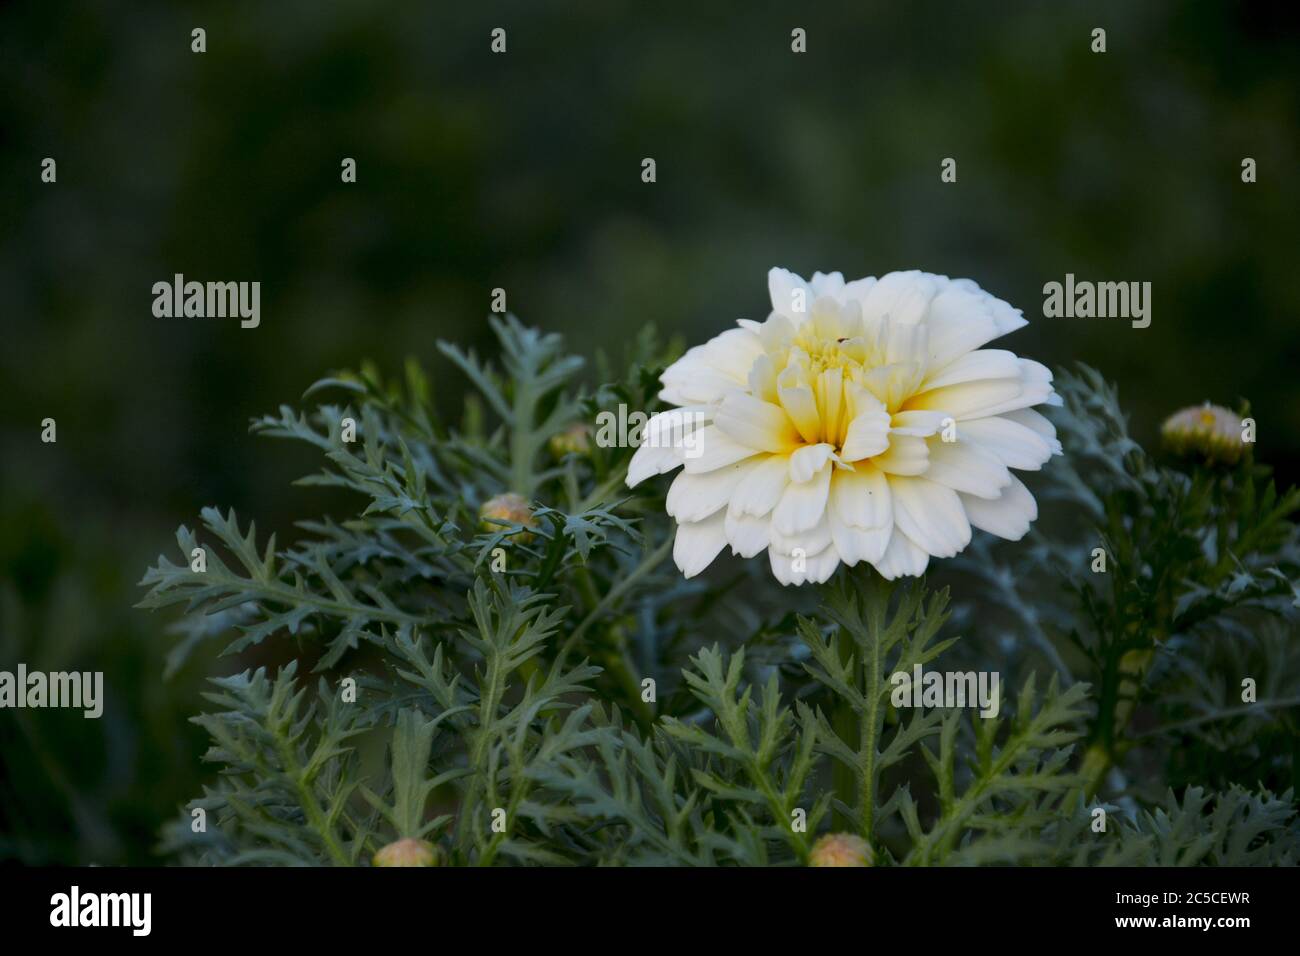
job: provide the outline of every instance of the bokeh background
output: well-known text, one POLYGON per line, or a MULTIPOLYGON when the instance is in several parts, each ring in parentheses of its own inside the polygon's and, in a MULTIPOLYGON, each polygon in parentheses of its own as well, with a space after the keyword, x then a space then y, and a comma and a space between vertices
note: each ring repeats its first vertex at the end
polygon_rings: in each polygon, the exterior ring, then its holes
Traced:
POLYGON ((1259 453, 1290 484, 1300 476, 1300 221, 1300 9, 1295 4, 1214 2, 635 3, 625 0, 451 4, 365 1, 0 3, 0 668, 105 670, 109 701, 99 722, 58 711, 0 712, 0 861, 110 863, 151 861, 159 822, 200 787, 202 736, 188 724, 206 673, 238 670, 244 662, 202 656, 164 683, 165 618, 132 609, 142 571, 205 504, 221 504, 282 533, 331 504, 289 484, 313 465, 309 453, 247 436, 248 419, 295 400, 315 378, 368 357, 393 370, 410 354, 434 368, 444 408, 457 410, 462 383, 433 350, 438 337, 490 351, 486 316, 495 286, 524 321, 565 333, 574 352, 614 351, 646 323, 697 342, 743 317, 764 318, 768 267, 873 274, 906 267, 969 277, 1023 309, 1032 322, 1009 346, 1055 367, 1085 360, 1119 383, 1138 438, 1153 442, 1163 415, 1193 401, 1251 399, 1259 422, 1259 453), (179 272, 195 279, 262 282, 262 327, 243 331, 235 320, 155 319, 150 286, 179 272), (1122 320, 1042 318, 1042 285, 1070 272, 1083 279, 1152 282, 1153 325, 1138 331, 1122 320), (507 54, 489 52, 491 28, 507 29, 507 54), (958 183, 940 183, 942 158, 958 160, 958 183), (1259 182, 1241 183, 1241 158, 1256 158, 1259 182), (342 158, 357 159, 358 183, 340 183, 342 158), (57 419, 58 443, 40 443, 43 418, 57 419), (39 181, 44 157, 57 159, 57 184, 39 181), (207 53, 190 52, 192 28, 207 29, 207 53), (1090 52, 1092 28, 1107 29, 1107 53, 1090 52), (792 28, 807 30, 807 54, 791 53, 792 28), (657 160, 657 183, 640 180, 642 158, 657 160))

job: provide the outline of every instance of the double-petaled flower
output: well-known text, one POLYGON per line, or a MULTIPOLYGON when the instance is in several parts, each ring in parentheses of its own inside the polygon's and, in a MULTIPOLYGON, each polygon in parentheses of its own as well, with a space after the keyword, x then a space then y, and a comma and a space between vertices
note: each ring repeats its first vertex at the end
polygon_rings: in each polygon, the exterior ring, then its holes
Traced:
POLYGON ((1020 312, 970 282, 914 271, 845 282, 839 273, 815 274, 809 283, 781 268, 768 274, 773 313, 762 323, 748 320, 689 351, 663 373, 661 399, 677 407, 651 418, 628 470, 627 485, 681 467, 667 494, 667 511, 678 522, 673 558, 687 578, 705 569, 727 544, 739 556, 752 557, 766 549, 774 574, 783 584, 826 581, 838 565, 868 561, 886 578, 923 573, 931 557, 952 557, 969 544, 973 527, 1016 541, 1037 516, 1036 502, 1012 470, 1038 470, 1060 448, 1053 426, 1032 406, 1058 403, 1047 367, 984 345, 1027 324, 1020 312))

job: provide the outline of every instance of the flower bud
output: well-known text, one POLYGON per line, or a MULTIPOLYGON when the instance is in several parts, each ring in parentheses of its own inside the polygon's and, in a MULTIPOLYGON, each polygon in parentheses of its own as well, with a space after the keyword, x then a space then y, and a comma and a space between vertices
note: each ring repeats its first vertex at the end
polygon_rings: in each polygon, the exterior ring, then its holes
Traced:
POLYGON ((440 865, 442 856, 441 850, 427 841, 413 838, 404 838, 385 846, 374 855, 372 863, 377 867, 431 867, 440 865))
POLYGON ((873 853, 869 844, 862 838, 854 834, 846 833, 831 833, 823 836, 815 843, 809 856, 808 865, 816 867, 868 867, 872 865, 873 853))
POLYGON ((1236 464, 1248 447, 1242 439, 1242 423, 1239 416, 1226 408, 1207 402, 1203 405, 1185 408, 1170 416, 1164 423, 1161 430, 1165 448, 1177 456, 1201 458, 1208 463, 1222 462, 1226 464, 1236 464))
MULTIPOLYGON (((527 528, 534 527, 536 523, 525 499, 517 493, 511 492, 495 496, 483 503, 480 509, 480 527, 485 531, 501 531, 503 525, 497 522, 522 525, 527 528)), ((533 536, 529 531, 520 531, 510 537, 522 542, 530 541, 533 536)))
POLYGON ((591 427, 584 423, 577 423, 552 436, 549 441, 549 450, 556 459, 561 459, 569 454, 586 455, 590 450, 591 427))

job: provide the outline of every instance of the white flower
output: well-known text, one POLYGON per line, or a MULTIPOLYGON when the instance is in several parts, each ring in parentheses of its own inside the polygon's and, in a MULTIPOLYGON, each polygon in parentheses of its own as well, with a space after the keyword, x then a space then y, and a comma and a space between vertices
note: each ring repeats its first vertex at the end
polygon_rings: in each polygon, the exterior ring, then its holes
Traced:
POLYGON ((628 470, 628 485, 682 466, 667 495, 666 510, 678 522, 673 558, 688 578, 706 568, 726 545, 745 558, 767 550, 774 574, 784 584, 825 581, 840 563, 870 562, 885 578, 923 574, 931 557, 951 557, 966 547, 974 527, 1017 541, 1037 516, 1036 501, 1010 469, 1036 470, 1061 450, 1053 425, 1031 406, 1058 403, 1047 367, 984 344, 1027 324, 1019 311, 967 281, 910 270, 845 283, 841 273, 815 274, 809 283, 781 268, 768 274, 773 311, 763 324, 748 320, 691 350, 663 373, 661 399, 679 407, 651 418, 628 470))

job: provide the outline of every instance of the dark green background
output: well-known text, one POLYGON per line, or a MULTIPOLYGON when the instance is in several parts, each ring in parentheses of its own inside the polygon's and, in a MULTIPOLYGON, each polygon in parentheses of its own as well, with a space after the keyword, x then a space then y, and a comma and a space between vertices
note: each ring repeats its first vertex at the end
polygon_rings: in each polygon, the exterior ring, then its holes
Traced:
POLYGON ((160 682, 164 619, 131 610, 141 572, 204 504, 230 505, 274 531, 331 504, 288 484, 313 465, 307 452, 248 437, 248 418, 294 400, 323 372, 371 357, 392 370, 408 354, 432 365, 446 409, 456 412, 462 384, 433 351, 437 337, 490 349, 485 318, 493 286, 523 320, 565 333, 577 353, 615 348, 647 323, 698 342, 743 317, 765 317, 767 268, 842 270, 851 277, 909 267, 971 278, 1023 309, 1033 324, 1005 344, 1055 367, 1083 359, 1119 382, 1138 437, 1150 442, 1163 415, 1193 401, 1251 399, 1259 422, 1259 454, 1292 482, 1300 471, 1298 218, 1300 18, 1293 5, 1203 2, 744 4, 594 2, 445 4, 279 1, 212 4, 0 2, 0 666, 105 669, 111 692, 99 723, 50 711, 0 716, 0 859, 113 862, 147 859, 159 819, 198 788, 200 737, 186 725, 205 668, 240 666, 201 660, 168 685, 160 682), (1070 272, 1083 279, 1151 281, 1153 325, 1137 331, 1121 320, 1042 319, 1042 285, 1070 272), (259 280, 263 323, 153 318, 151 285, 178 272, 197 280, 259 280), (507 28, 508 54, 489 52, 489 30, 507 28), (40 419, 58 420, 58 444, 40 444, 40 419), (1108 53, 1090 53, 1091 28, 1108 29, 1108 53), (958 159, 958 183, 940 183, 940 160, 958 159), (58 184, 39 182, 43 157, 58 160, 58 184), (1240 182, 1242 157, 1258 160, 1259 183, 1240 182), (340 183, 342 157, 358 160, 359 182, 340 183), (206 28, 208 53, 190 53, 190 29, 206 28), (808 53, 791 53, 790 30, 807 29, 808 53), (657 159, 658 183, 640 181, 645 156, 657 159))

